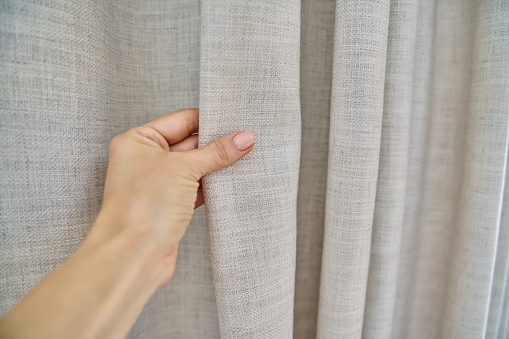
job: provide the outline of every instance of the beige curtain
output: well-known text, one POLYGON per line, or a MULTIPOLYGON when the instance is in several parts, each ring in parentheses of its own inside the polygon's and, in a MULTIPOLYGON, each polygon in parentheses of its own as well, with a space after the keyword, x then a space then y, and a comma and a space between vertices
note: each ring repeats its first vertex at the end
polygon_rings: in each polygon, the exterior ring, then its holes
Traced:
POLYGON ((509 185, 505 185, 509 128, 509 1, 383 0, 275 0, 13 1, 0 3, 1 188, 0 193, 0 291, 1 315, 14 306, 34 285, 78 248, 100 209, 109 141, 117 134, 169 112, 185 107, 200 107, 200 145, 235 130, 252 130, 258 139, 254 150, 238 163, 204 177, 205 207, 197 210, 180 247, 175 276, 152 297, 130 333, 131 338, 508 338, 509 310, 509 185))

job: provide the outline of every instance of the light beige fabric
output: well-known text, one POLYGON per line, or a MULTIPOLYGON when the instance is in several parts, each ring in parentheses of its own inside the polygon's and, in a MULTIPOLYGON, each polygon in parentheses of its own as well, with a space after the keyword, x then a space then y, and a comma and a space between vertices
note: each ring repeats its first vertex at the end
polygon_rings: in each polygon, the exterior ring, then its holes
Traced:
POLYGON ((200 106, 200 145, 235 130, 252 130, 258 138, 253 152, 232 166, 205 176, 205 206, 197 210, 180 248, 175 276, 152 297, 128 336, 133 338, 508 338, 509 324, 509 191, 507 161, 509 129, 509 1, 411 0, 298 0, 46 1, 1 1, 0 6, 0 232, 0 314, 5 314, 33 286, 79 247, 100 209, 109 142, 114 135, 176 109, 200 106))

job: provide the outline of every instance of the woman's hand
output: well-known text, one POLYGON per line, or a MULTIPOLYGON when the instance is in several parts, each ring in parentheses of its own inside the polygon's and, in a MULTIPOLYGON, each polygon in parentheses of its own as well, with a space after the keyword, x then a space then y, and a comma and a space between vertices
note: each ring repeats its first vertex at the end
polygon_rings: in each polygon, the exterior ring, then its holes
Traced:
POLYGON ((125 337, 151 295, 163 284, 169 280, 174 272, 179 242, 184 234, 195 208, 203 203, 203 195, 199 183, 200 178, 207 173, 230 165, 249 153, 253 147, 255 137, 249 132, 235 132, 220 138, 198 149, 198 109, 185 109, 171 113, 139 127, 134 128, 114 138, 110 146, 109 163, 106 179, 102 208, 89 234, 77 252, 52 272, 0 321, 0 338, 120 338, 125 337))
POLYGON ((198 109, 184 109, 166 115, 139 127, 134 128, 114 138, 110 146, 109 164, 106 178, 102 209, 88 237, 89 243, 102 241, 119 233, 129 234, 135 242, 142 239, 153 244, 154 248, 168 264, 166 274, 161 281, 161 285, 169 280, 174 271, 178 245, 189 223, 195 208, 203 204, 203 193, 198 180, 207 173, 231 165, 250 152, 254 144, 254 135, 250 132, 235 132, 220 138, 201 148, 197 149, 199 120, 198 109))

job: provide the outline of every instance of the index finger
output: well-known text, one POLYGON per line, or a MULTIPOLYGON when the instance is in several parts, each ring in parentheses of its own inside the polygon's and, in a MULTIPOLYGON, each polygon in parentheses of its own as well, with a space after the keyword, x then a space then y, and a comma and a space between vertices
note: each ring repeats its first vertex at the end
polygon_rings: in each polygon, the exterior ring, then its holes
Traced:
POLYGON ((165 115, 145 124, 144 126, 152 128, 161 134, 165 138, 169 145, 175 144, 193 134, 198 132, 199 124, 199 108, 189 108, 187 109, 182 109, 165 115))

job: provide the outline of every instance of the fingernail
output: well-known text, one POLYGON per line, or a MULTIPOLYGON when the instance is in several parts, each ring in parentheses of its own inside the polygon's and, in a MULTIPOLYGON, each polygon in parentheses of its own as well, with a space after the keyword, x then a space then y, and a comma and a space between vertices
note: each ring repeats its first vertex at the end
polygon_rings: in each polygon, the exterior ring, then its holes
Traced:
POLYGON ((255 138, 254 134, 252 132, 246 131, 241 133, 234 136, 233 141, 235 145, 239 151, 242 151, 248 148, 252 145, 254 144, 255 138))

